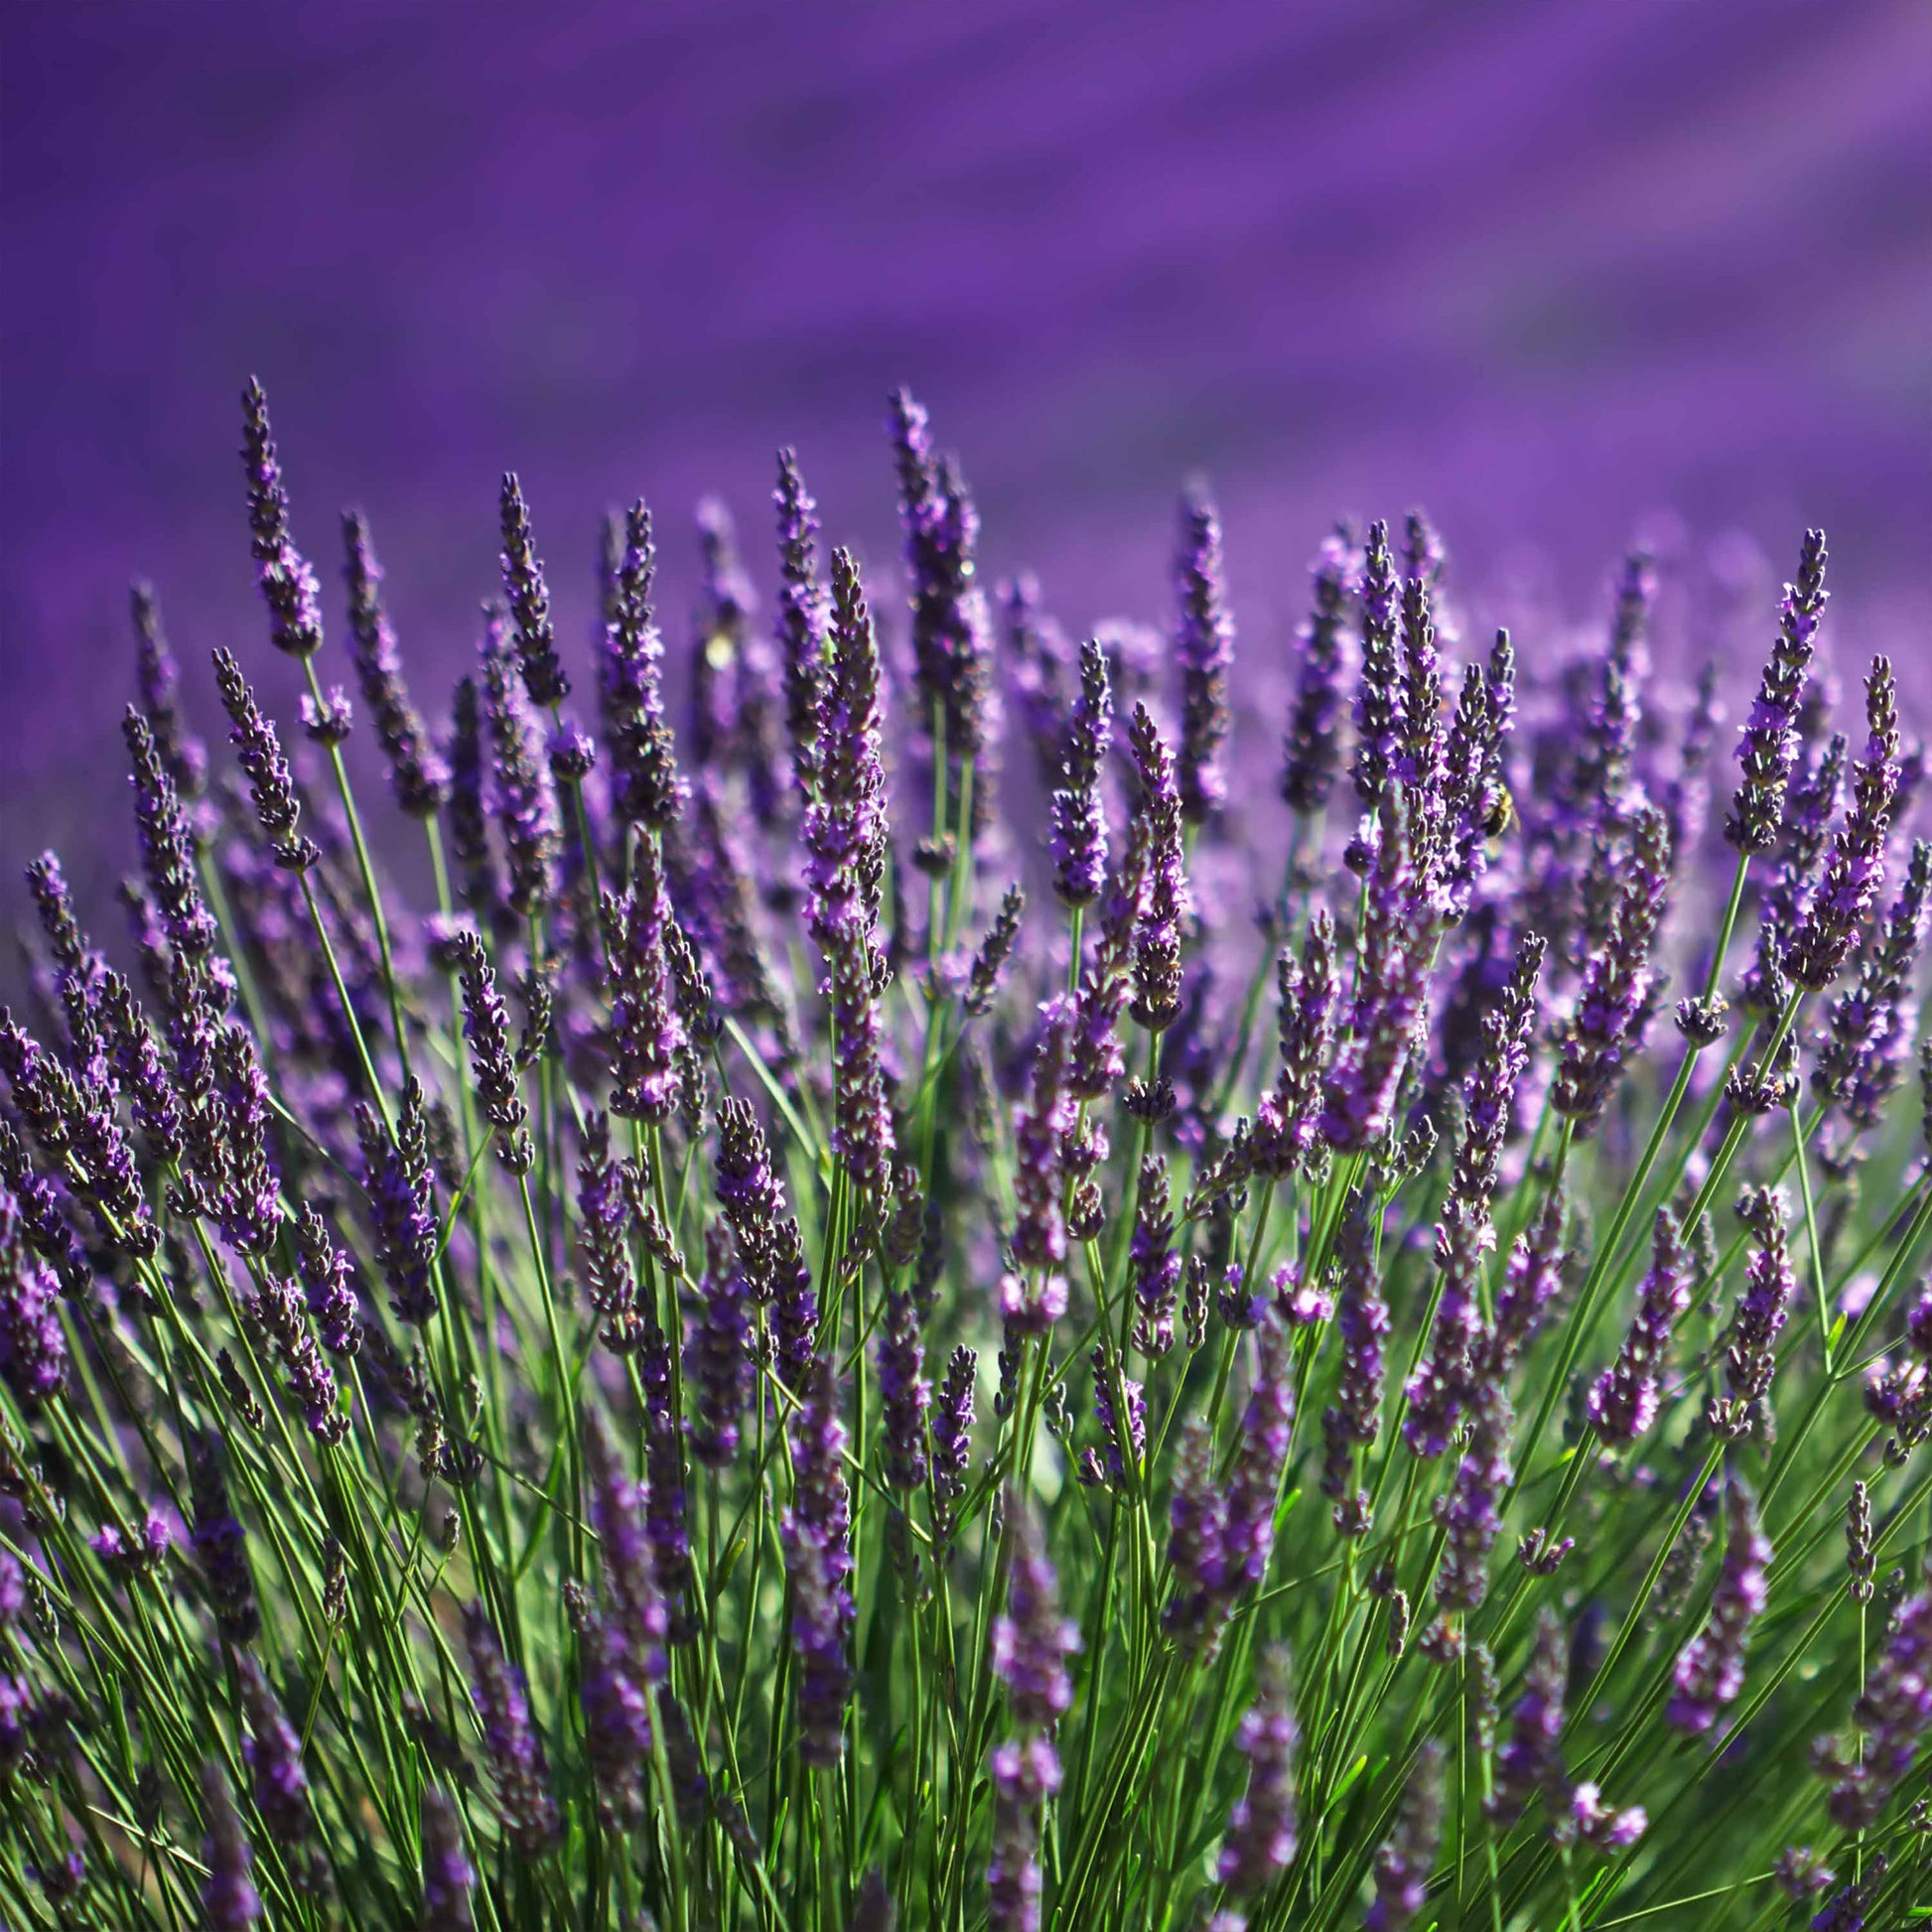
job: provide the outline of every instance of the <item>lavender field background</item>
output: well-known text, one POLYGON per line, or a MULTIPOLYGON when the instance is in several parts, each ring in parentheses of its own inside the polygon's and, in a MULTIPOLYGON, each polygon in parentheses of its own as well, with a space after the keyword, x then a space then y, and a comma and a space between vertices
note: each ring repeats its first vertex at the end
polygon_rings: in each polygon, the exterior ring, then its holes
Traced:
POLYGON ((1330 516, 1429 505, 1456 548, 1456 581, 1477 611, 1528 584, 1588 613, 1620 548, 1642 536, 1686 587, 1680 641, 1757 659, 1775 588, 1805 521, 1832 533, 1839 636, 1890 647, 1922 714, 1932 489, 1932 12, 1916 4, 1759 0, 1472 7, 1406 4, 941 6, 283 4, 12 0, 0 21, 0 673, 8 730, 0 813, 14 847, 57 841, 89 891, 126 864, 128 835, 100 791, 130 671, 124 585, 149 574, 192 669, 219 642, 262 664, 233 449, 240 379, 261 373, 289 461, 298 537, 336 584, 334 517, 352 500, 371 513, 404 645, 429 689, 469 652, 476 602, 493 587, 495 479, 513 464, 531 494, 568 637, 587 626, 597 517, 641 489, 659 511, 672 629, 696 575, 687 515, 708 488, 737 506, 761 577, 771 446, 795 441, 835 533, 884 566, 897 552, 883 397, 911 381, 976 482, 992 569, 1035 568, 1064 621, 1163 613, 1173 486, 1198 468, 1221 494, 1251 705, 1305 596, 1305 564, 1330 516))

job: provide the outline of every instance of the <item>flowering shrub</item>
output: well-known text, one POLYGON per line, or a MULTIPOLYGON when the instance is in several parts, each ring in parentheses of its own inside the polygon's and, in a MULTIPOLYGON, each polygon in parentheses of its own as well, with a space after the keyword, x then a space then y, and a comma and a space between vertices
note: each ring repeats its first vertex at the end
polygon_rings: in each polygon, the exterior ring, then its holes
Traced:
POLYGON ((214 657, 236 776, 194 736, 152 597, 136 592, 139 699, 124 721, 139 856, 117 967, 91 940, 53 854, 33 862, 37 1011, 0 1020, 0 1907, 12 1922, 106 1927, 849 1928, 1895 1926, 1927 1894, 1932 1597, 1926 1590, 1932 1198, 1907 1072, 1932 848, 1904 837, 1923 768, 1901 750, 1889 664, 1871 663, 1858 744, 1833 735, 1816 654, 1827 550, 1807 535, 1713 838, 1706 808, 1725 769, 1715 677, 1681 705, 1647 659, 1653 572, 1631 560, 1605 640, 1552 662, 1500 635, 1455 666, 1441 640, 1443 548, 1422 517, 1323 546, 1284 717, 1285 855, 1230 787, 1237 650, 1213 506, 1184 500, 1172 638, 1117 624, 1074 647, 1024 582, 987 595, 972 495, 909 396, 893 404, 909 606, 892 624, 781 455, 775 621, 763 622, 723 512, 703 511, 704 601, 674 728, 643 504, 608 529, 590 707, 565 660, 523 491, 504 480, 501 600, 437 731, 409 695, 366 521, 345 519, 350 696, 332 684, 320 579, 296 544, 263 395, 244 399, 249 527, 272 639, 306 680, 298 764, 234 655, 214 657), (342 754, 361 712, 404 825, 376 834, 342 754), (387 870, 426 844, 435 909, 415 913, 387 870), (1261 942, 1225 881, 1262 880, 1261 942))

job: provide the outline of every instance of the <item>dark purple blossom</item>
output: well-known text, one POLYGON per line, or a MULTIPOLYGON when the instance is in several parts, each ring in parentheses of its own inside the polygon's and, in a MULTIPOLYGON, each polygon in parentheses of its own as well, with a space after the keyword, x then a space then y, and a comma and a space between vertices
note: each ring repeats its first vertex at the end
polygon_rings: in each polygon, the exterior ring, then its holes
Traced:
POLYGON ((1220 518, 1206 496, 1189 491, 1180 505, 1180 542, 1174 570, 1178 613, 1174 647, 1182 684, 1182 718, 1177 779, 1181 815, 1188 823, 1201 824, 1222 808, 1227 793, 1222 755, 1232 722, 1228 690, 1234 644, 1233 621, 1228 611, 1220 518))
POLYGON ((847 1652, 856 1610, 846 1582, 851 1568, 848 1497, 842 1461, 846 1434, 839 1419, 839 1391, 831 1360, 817 1355, 805 1375, 800 1404, 790 1423, 794 1476, 794 1497, 780 1524, 793 1599, 791 1636, 798 1667, 798 1750, 808 1764, 833 1764, 842 1756, 845 1711, 851 1695, 852 1671, 847 1652))
POLYGON ((506 1836, 521 1856, 535 1859, 547 1852, 559 1834, 559 1817, 543 1746, 533 1725, 526 1685, 521 1670, 507 1659, 483 1605, 474 1602, 465 1612, 465 1633, 477 1709, 506 1836))
POLYGON ((1774 844, 1783 810, 1785 792, 1798 750, 1797 719, 1822 614, 1829 595, 1823 587, 1828 554, 1823 531, 1807 531, 1795 583, 1786 584, 1780 611, 1779 634, 1763 672, 1759 690, 1741 732, 1737 756, 1743 773, 1725 829, 1725 839, 1743 855, 1765 852, 1774 844))
POLYGON ((145 717, 131 705, 124 716, 123 732, 131 759, 134 806, 144 877, 168 942, 191 961, 204 958, 214 948, 216 924, 203 896, 195 862, 195 847, 176 784, 164 765, 153 730, 145 717))
POLYGON ((451 796, 451 770, 432 743, 406 688, 395 634, 385 612, 381 594, 382 573, 372 548, 366 517, 352 508, 343 516, 351 654, 361 695, 370 712, 384 754, 392 791, 398 807, 408 816, 426 820, 436 816, 451 796))
POLYGON ((1694 1734, 1709 1731, 1741 1691, 1744 1679, 1744 1654, 1750 1629, 1767 1604, 1766 1573, 1774 1552, 1759 1527, 1755 1501, 1739 1479, 1732 1478, 1725 1492, 1727 1539, 1724 1561, 1714 1589, 1708 1625, 1680 1651, 1673 1672, 1674 1690, 1664 1716, 1673 1726, 1694 1734))
POLYGON ((59 1394, 68 1382, 69 1349, 59 1311, 59 1286, 55 1276, 29 1247, 18 1197, 0 1180, 0 1378, 29 1411, 59 1394))
POLYGON ((250 1773, 255 1806, 286 1861, 314 1832, 314 1817, 308 1778, 303 1764, 300 1738, 254 1658, 244 1651, 236 1659, 248 1731, 242 1739, 242 1758, 250 1773))
POLYGON ((1404 1932, 1424 1910, 1440 1843, 1444 1804, 1444 1747, 1438 1740, 1426 1741, 1408 1782, 1394 1832, 1377 1852, 1374 1869, 1375 1894, 1363 1921, 1364 1932, 1404 1932))
POLYGON ((641 499, 631 506, 624 518, 611 613, 605 627, 599 662, 599 708, 613 765, 613 810, 619 819, 662 832, 676 821, 683 793, 662 693, 663 644, 650 602, 655 565, 650 512, 641 499))
POLYGON ((137 581, 131 588, 131 609, 137 648, 137 682, 141 706, 152 730, 161 760, 183 799, 198 799, 207 787, 207 754, 200 739, 187 730, 181 716, 179 666, 165 635, 153 586, 137 581))
POLYGON ((507 860, 506 903, 511 911, 527 919, 549 905, 554 897, 561 837, 558 808, 551 776, 538 752, 537 732, 522 690, 517 686, 502 638, 500 619, 491 615, 482 650, 483 713, 491 751, 494 812, 507 860))
POLYGON ((887 1482, 894 1487, 912 1490, 925 1481, 927 1465, 925 1432, 932 1391, 923 1373, 924 1355, 917 1305, 911 1293, 889 1289, 876 1351, 887 1482))
POLYGON ((1181 1013, 1181 924, 1190 906, 1185 876, 1181 801, 1173 759, 1145 705, 1137 705, 1128 731, 1140 788, 1137 815, 1144 828, 1139 837, 1147 856, 1146 886, 1133 941, 1134 1018, 1150 1032, 1159 1033, 1172 1026, 1181 1013))
POLYGON ((1339 731, 1343 708, 1341 635, 1346 615, 1351 567, 1350 545, 1346 533, 1339 530, 1325 539, 1312 568, 1312 612, 1297 637, 1300 660, 1296 697, 1285 739, 1282 794, 1290 809, 1310 819, 1324 809, 1340 762, 1339 731))
POLYGON ((786 727, 796 784, 807 799, 812 789, 816 728, 829 636, 829 594, 818 573, 815 551, 819 527, 816 503, 804 485, 794 451, 787 448, 778 452, 778 485, 774 492, 781 579, 777 609, 777 631, 783 670, 786 727))
POLYGON ((1668 1208, 1660 1206, 1655 1217, 1651 1265, 1640 1287, 1632 1323, 1615 1362, 1598 1376, 1587 1399, 1587 1414, 1599 1439, 1610 1448, 1626 1447, 1649 1433, 1659 1406, 1661 1378, 1675 1325, 1689 1308, 1691 1296, 1688 1259, 1677 1221, 1668 1208))
POLYGON ((251 1643, 259 1632, 260 1620, 244 1531, 231 1509, 224 1466, 225 1449, 221 1438, 213 1432, 190 1431, 183 1442, 193 1501, 192 1541, 207 1596, 225 1640, 238 1647, 251 1643))
POLYGON ((1057 1582, 1029 1502, 1017 1491, 1009 1491, 1005 1504, 1008 1558, 1006 1606, 992 1622, 990 1658, 993 1674, 1006 1686, 1011 1724, 1023 1733, 1048 1730, 1071 1706, 1072 1687, 1065 1660, 1081 1647, 1077 1627, 1060 1616, 1057 1582))
POLYGON ((1932 1733, 1932 1593, 1919 1593, 1902 1602, 1894 1614, 1887 1642, 1853 1709, 1854 1721, 1866 1736, 1862 1762, 1841 1766, 1827 1805, 1833 1821, 1846 1831, 1863 1831, 1875 1824, 1916 1763, 1921 1746, 1932 1733))
POLYGON ((1810 897, 1804 920, 1782 964, 1797 987, 1820 992, 1839 976, 1860 936, 1883 882, 1885 845, 1898 778, 1899 742, 1894 681, 1889 660, 1875 658, 1867 682, 1867 737, 1863 757, 1853 768, 1853 800, 1833 844, 1818 888, 1810 897))
POLYGON ((517 477, 509 472, 503 477, 500 494, 500 519, 503 548, 499 561, 504 595, 515 622, 517 654, 531 702, 541 709, 553 709, 569 694, 570 682, 557 656, 555 635, 541 561, 536 555, 528 511, 517 477))
POLYGON ((434 1207, 423 1095, 420 1086, 413 1080, 407 1085, 394 1136, 368 1106, 358 1103, 353 1114, 363 1162, 363 1186, 373 1229, 375 1256, 389 1291, 391 1306, 400 1320, 422 1327, 437 1311, 433 1276, 440 1239, 434 1207))
POLYGON ((604 908, 612 985, 611 1022, 614 1086, 611 1111, 625 1117, 661 1124, 675 1111, 680 1093, 679 1056, 688 1039, 678 1012, 664 942, 672 917, 664 875, 655 843, 645 838, 635 848, 635 867, 629 886, 620 897, 606 897, 604 908))
POLYGON ((706 1232, 706 1266, 699 1289, 700 1315, 686 1345, 684 1371, 694 1390, 695 1408, 690 1429, 691 1452, 711 1469, 726 1467, 736 1455, 751 1374, 749 1301, 745 1276, 727 1225, 717 1221, 706 1232))
POLYGON ((1232 1811, 1217 1869, 1220 1882, 1237 1895, 1260 1893, 1293 1862, 1298 1842, 1298 1822, 1291 1760, 1299 1734, 1289 1700, 1285 1655, 1272 1651, 1264 1654, 1258 1671, 1256 1697, 1237 1729, 1236 1746, 1248 1764, 1247 1789, 1232 1811))
POLYGON ((465 1851, 461 1819, 454 1803, 440 1790, 431 1785, 423 1789, 421 1804, 423 1913, 419 1932, 475 1932, 470 1896, 477 1874, 465 1851))
POLYGON ((1770 1391, 1775 1365, 1774 1346, 1788 1319, 1796 1284, 1789 1248, 1784 1197, 1777 1189, 1759 1188, 1749 1191, 1738 1211, 1754 1238, 1744 1291, 1738 1298, 1726 1335, 1725 1376, 1730 1400, 1713 1404, 1714 1423, 1727 1436, 1737 1439, 1752 1432, 1754 1408, 1770 1391))
POLYGON ((1055 891, 1065 904, 1082 907, 1098 898, 1105 881, 1108 843, 1105 803, 1100 790, 1100 773, 1113 729, 1113 702, 1105 655, 1096 640, 1089 640, 1081 646, 1079 691, 1066 722, 1050 806, 1055 891))
POLYGON ((360 1347, 361 1328, 358 1305, 350 1277, 350 1261, 314 1205, 305 1202, 296 1220, 295 1245, 299 1275, 307 1305, 323 1346, 332 1353, 345 1357, 354 1355, 360 1347))
POLYGON ((271 618, 271 640, 277 648, 296 658, 309 659, 323 643, 319 581, 312 567, 294 547, 289 530, 289 505, 268 418, 265 392, 252 377, 243 393, 244 423, 243 461, 248 486, 251 549, 257 565, 257 581, 271 618))
POLYGON ((201 1781, 202 1800, 207 1828, 203 1850, 207 1872, 201 1898, 206 1932, 244 1932, 262 1917, 263 1903, 251 1877, 253 1855, 231 1797, 227 1780, 219 1765, 210 1760, 203 1765, 201 1781))

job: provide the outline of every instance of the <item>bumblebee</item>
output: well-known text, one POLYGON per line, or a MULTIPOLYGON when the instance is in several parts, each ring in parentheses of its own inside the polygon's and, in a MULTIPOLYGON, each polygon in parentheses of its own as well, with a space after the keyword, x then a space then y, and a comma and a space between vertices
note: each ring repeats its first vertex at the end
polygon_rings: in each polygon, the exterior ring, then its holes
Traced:
POLYGON ((1519 821, 1515 801, 1507 785, 1498 782, 1483 829, 1484 839, 1491 844, 1499 842, 1515 829, 1519 821))

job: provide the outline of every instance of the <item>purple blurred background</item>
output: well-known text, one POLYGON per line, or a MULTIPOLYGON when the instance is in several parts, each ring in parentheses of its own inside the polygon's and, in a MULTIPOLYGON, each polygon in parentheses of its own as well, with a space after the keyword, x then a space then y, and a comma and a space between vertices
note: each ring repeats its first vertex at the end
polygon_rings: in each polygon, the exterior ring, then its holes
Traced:
POLYGON ((1932 616, 1924 556, 1932 514, 1932 11, 1896 0, 1572 0, 1494 8, 1353 0, 1269 4, 680 5, 9 0, 0 55, 0 826, 11 854, 59 839, 83 878, 126 857, 115 718, 130 684, 124 583, 151 574, 185 657, 223 641, 265 658, 241 516, 236 390, 250 369, 266 381, 294 494, 296 536, 323 569, 340 624, 336 512, 352 499, 370 510, 402 638, 425 692, 469 644, 475 601, 492 587, 497 473, 522 471, 568 637, 587 624, 597 517, 640 489, 658 509, 673 637, 694 577, 687 511, 706 488, 736 504, 762 581, 771 446, 795 441, 834 534, 882 560, 896 547, 883 395, 909 380, 980 489, 990 569, 1035 566, 1064 621, 1164 613, 1173 488, 1198 467, 1221 493, 1244 649, 1276 654, 1328 518, 1430 505, 1477 593, 1535 549, 1585 610, 1634 532, 1782 574, 1806 520, 1832 532, 1839 635, 1915 656, 1932 616))

